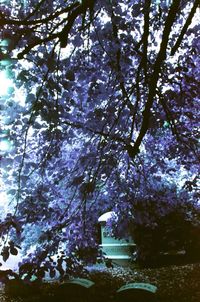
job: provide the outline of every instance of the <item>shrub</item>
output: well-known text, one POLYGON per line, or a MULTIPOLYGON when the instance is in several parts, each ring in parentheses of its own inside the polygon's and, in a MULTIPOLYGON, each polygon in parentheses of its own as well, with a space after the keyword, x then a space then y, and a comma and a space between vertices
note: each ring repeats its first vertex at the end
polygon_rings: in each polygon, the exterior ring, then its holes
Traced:
POLYGON ((135 200, 133 204, 134 219, 130 222, 130 228, 131 234, 137 246, 137 258, 140 263, 151 266, 158 265, 162 258, 162 255, 168 255, 175 254, 178 252, 185 254, 185 258, 189 261, 197 259, 200 254, 200 209, 197 203, 191 201, 185 192, 178 193, 174 190, 173 192, 165 191, 161 191, 157 192, 153 195, 147 196, 144 198, 135 200))

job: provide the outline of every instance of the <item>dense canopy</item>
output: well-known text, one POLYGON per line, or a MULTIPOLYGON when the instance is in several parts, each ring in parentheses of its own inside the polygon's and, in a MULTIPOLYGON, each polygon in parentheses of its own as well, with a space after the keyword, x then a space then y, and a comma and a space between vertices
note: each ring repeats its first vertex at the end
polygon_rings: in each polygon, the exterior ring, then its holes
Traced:
POLYGON ((2 190, 0 231, 2 240, 1 246, 3 259, 7 260, 10 254, 16 255, 20 246, 24 252, 31 252, 20 268, 20 277, 26 272, 29 280, 34 273, 38 278, 43 278, 45 270, 54 278, 56 268, 63 276, 62 263, 67 263, 67 268, 73 270, 76 264, 82 265, 97 255, 98 241, 98 216, 106 211, 115 210, 119 215, 123 231, 135 219, 139 223, 153 224, 147 212, 146 217, 134 216, 134 207, 144 200, 159 200, 159 212, 161 216, 172 206, 197 203, 198 191, 198 137, 200 74, 199 41, 198 37, 200 29, 198 24, 199 0, 189 0, 158 1, 152 0, 135 1, 95 0, 70 1, 60 0, 40 0, 14 1, 2 1, 0 14, 1 36, 0 51, 2 84, 1 107, 1 183, 2 190), (58 259, 54 262, 52 256, 58 253, 58 259))

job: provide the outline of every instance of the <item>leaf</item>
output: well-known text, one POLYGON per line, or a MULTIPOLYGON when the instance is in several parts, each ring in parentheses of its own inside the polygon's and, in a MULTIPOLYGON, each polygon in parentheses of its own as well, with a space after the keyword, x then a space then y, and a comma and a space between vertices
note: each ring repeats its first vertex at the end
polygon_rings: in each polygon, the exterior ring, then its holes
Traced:
POLYGON ((83 181, 84 180, 84 176, 82 175, 83 176, 75 177, 72 181, 72 185, 77 186, 75 185, 80 185, 83 181))
POLYGON ((34 99, 36 98, 34 94, 32 93, 28 94, 26 97, 26 101, 29 103, 31 103, 36 100, 34 99))
POLYGON ((75 79, 75 75, 73 71, 71 70, 69 70, 66 74, 66 79, 70 81, 74 81, 75 79))
POLYGON ((75 36, 74 40, 73 41, 74 46, 79 47, 82 45, 83 41, 80 36, 75 36))
POLYGON ((38 269, 37 273, 36 271, 36 276, 41 279, 44 278, 45 274, 45 270, 42 268, 40 269, 38 269))
POLYGON ((95 183, 93 182, 88 182, 86 183, 85 183, 82 185, 80 190, 82 194, 86 195, 90 193, 93 193, 95 189, 95 183))
POLYGON ((24 275, 22 274, 30 272, 33 270, 34 266, 32 263, 27 262, 19 266, 19 271, 20 275, 24 275))
POLYGON ((51 278, 54 278, 56 274, 56 270, 54 269, 50 269, 50 270, 49 274, 51 278))
POLYGON ((12 189, 8 191, 7 194, 11 195, 15 195, 16 191, 15 189, 12 189))
POLYGON ((141 11, 141 5, 139 2, 138 4, 134 4, 132 7, 132 16, 134 17, 138 17, 140 15, 141 11))
POLYGON ((11 247, 10 249, 10 253, 13 255, 18 255, 18 251, 15 247, 11 247))
POLYGON ((4 247, 1 253, 3 260, 5 263, 7 261, 10 255, 9 252, 9 247, 4 247))

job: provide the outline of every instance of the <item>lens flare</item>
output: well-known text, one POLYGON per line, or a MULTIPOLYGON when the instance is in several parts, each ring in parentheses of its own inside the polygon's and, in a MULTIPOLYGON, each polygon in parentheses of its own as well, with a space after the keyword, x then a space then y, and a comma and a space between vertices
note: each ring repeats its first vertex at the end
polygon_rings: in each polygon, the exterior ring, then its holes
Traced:
POLYGON ((9 87, 10 89, 13 85, 13 81, 8 77, 8 75, 6 71, 1 71, 0 74, 0 96, 6 96, 4 95, 8 94, 9 87))
POLYGON ((10 151, 12 146, 11 147, 11 142, 7 139, 3 139, 1 140, 0 141, 0 152, 6 152, 10 151))

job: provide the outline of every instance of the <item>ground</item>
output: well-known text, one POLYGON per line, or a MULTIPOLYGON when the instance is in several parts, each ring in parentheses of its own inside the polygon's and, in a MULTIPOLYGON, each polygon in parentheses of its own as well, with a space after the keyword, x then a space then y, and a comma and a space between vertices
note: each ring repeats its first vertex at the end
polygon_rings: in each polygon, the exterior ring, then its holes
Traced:
MULTIPOLYGON (((158 302, 200 302, 200 263, 194 263, 196 264, 178 265, 171 265, 166 267, 156 268, 138 268, 140 267, 124 268, 120 267, 108 268, 102 267, 98 269, 97 268, 91 269, 88 275, 84 275, 79 277, 87 277, 95 282, 95 286, 93 294, 95 295, 95 300, 93 296, 92 301, 100 302, 104 301, 108 302, 114 301, 114 297, 116 290, 126 283, 131 282, 148 282, 158 287, 157 298, 158 302)), ((54 294, 55 290, 59 287, 59 283, 58 282, 45 284, 39 291, 35 289, 24 297, 10 297, 1 292, 0 298, 0 302, 24 302, 55 301, 54 294)))

